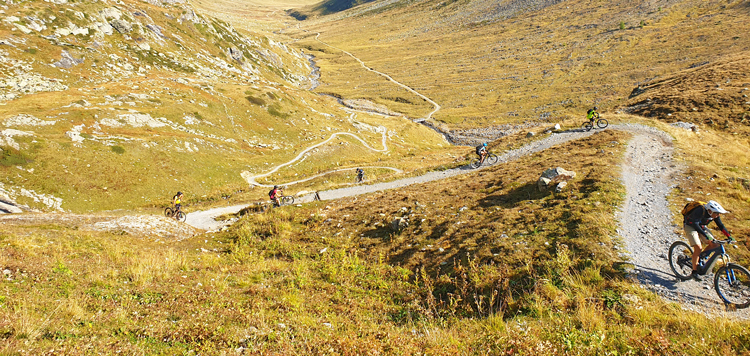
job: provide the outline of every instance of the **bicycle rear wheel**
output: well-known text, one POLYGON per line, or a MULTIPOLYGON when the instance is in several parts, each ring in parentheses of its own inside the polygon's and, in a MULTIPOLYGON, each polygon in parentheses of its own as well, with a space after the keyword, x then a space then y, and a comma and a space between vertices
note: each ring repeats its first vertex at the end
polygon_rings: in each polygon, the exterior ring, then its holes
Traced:
POLYGON ((598 119, 596 123, 598 127, 598 128, 603 129, 607 127, 608 125, 608 121, 605 119, 598 119))
POLYGON ((165 216, 169 217, 173 217, 174 213, 174 210, 170 207, 168 207, 164 210, 165 216))
POLYGON ((475 169, 480 167, 480 159, 475 159, 477 160, 472 161, 469 165, 471 168, 475 169))
POLYGON ((290 205, 294 203, 294 197, 292 196, 283 196, 281 199, 281 204, 284 205, 290 205))
POLYGON ((178 213, 177 211, 177 220, 185 223, 187 214, 182 212, 183 211, 179 211, 178 213))
POLYGON ((593 127, 592 123, 590 122, 586 122, 582 124, 581 128, 585 130, 586 131, 590 131, 593 127))
POLYGON ((720 267, 715 275, 714 282, 715 289, 720 298, 727 304, 739 309, 742 309, 750 306, 750 272, 745 267, 732 263, 730 263, 725 266, 720 267))
POLYGON ((692 271, 692 256, 693 250, 688 244, 682 241, 676 241, 669 247, 669 260, 670 266, 673 272, 677 277, 679 279, 683 281, 690 279, 692 271))
POLYGON ((488 165, 494 165, 498 160, 498 156, 494 154, 490 153, 489 153, 485 160, 485 163, 488 165))

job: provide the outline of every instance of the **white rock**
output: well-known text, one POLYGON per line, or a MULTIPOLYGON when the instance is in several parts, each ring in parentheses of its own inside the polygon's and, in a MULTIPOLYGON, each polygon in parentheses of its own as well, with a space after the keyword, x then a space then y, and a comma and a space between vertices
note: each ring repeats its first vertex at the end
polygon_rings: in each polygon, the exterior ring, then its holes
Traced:
POLYGON ((54 125, 57 121, 51 121, 41 120, 33 116, 25 114, 20 114, 9 118, 4 121, 6 127, 31 126, 45 126, 54 125))

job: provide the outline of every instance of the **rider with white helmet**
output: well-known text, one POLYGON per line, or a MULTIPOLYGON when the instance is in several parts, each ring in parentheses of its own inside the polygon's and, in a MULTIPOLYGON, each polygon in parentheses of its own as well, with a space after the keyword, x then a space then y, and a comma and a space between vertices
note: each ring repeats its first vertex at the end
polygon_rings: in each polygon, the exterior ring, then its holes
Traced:
POLYGON ((706 227, 711 221, 714 221, 723 234, 731 240, 732 238, 720 219, 720 214, 724 214, 729 213, 717 202, 712 200, 707 203, 699 206, 684 215, 684 230, 689 243, 693 247, 692 264, 692 277, 696 280, 700 280, 697 271, 697 265, 700 254, 702 250, 702 244, 704 241, 708 245, 706 249, 712 249, 719 246, 713 241, 714 237, 706 227))

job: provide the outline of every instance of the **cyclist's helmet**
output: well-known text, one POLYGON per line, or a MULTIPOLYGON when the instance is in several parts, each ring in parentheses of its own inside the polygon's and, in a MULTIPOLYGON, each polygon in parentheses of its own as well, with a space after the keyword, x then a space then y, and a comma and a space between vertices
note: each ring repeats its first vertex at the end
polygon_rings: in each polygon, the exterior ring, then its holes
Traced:
POLYGON ((274 189, 279 189, 279 187, 280 186, 276 185, 275 184, 274 189))
POLYGON ((718 202, 711 200, 705 206, 706 210, 710 213, 718 213, 723 214, 728 213, 718 202))
POLYGON ((178 196, 183 194, 181 193, 183 192, 178 191, 176 195, 178 196))
POLYGON ((597 109, 598 111, 598 107, 595 106, 593 109, 596 111, 597 109))
POLYGON ((487 147, 487 143, 486 142, 482 144, 484 145, 482 146, 487 147))

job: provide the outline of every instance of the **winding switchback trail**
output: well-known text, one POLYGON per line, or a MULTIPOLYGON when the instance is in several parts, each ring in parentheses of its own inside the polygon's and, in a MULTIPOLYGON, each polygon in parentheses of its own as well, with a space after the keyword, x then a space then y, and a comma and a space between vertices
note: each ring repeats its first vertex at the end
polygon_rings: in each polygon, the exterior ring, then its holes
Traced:
POLYGON ((351 57, 358 62, 361 66, 367 70, 382 76, 395 84, 416 95, 420 97, 432 105, 433 105, 434 109, 423 118, 415 121, 417 122, 426 120, 431 118, 433 114, 440 110, 441 106, 434 101, 428 97, 420 93, 408 86, 399 82, 394 79, 389 75, 376 70, 368 66, 361 60, 349 52, 331 45, 319 39, 320 33, 317 34, 315 39, 319 42, 331 48, 335 49, 344 53, 351 57))
MULTIPOLYGON (((326 144, 332 140, 337 136, 343 135, 352 137, 362 143, 367 148, 376 152, 385 152, 388 150, 387 143, 387 129, 381 126, 378 130, 382 133, 382 149, 377 149, 372 147, 365 141, 358 136, 351 133, 343 132, 334 133, 326 140, 309 147, 302 151, 293 159, 285 163, 281 164, 262 174, 254 175, 247 171, 241 173, 241 176, 250 184, 255 186, 270 187, 274 186, 274 184, 262 184, 257 182, 256 179, 268 176, 276 172, 280 169, 303 159, 308 152, 316 148, 326 144)), ((349 169, 338 169, 319 174, 315 176, 292 182, 282 183, 276 185, 290 185, 300 183, 306 181, 335 172, 349 169)), ((401 174, 401 170, 389 167, 379 167, 393 170, 401 174)))

